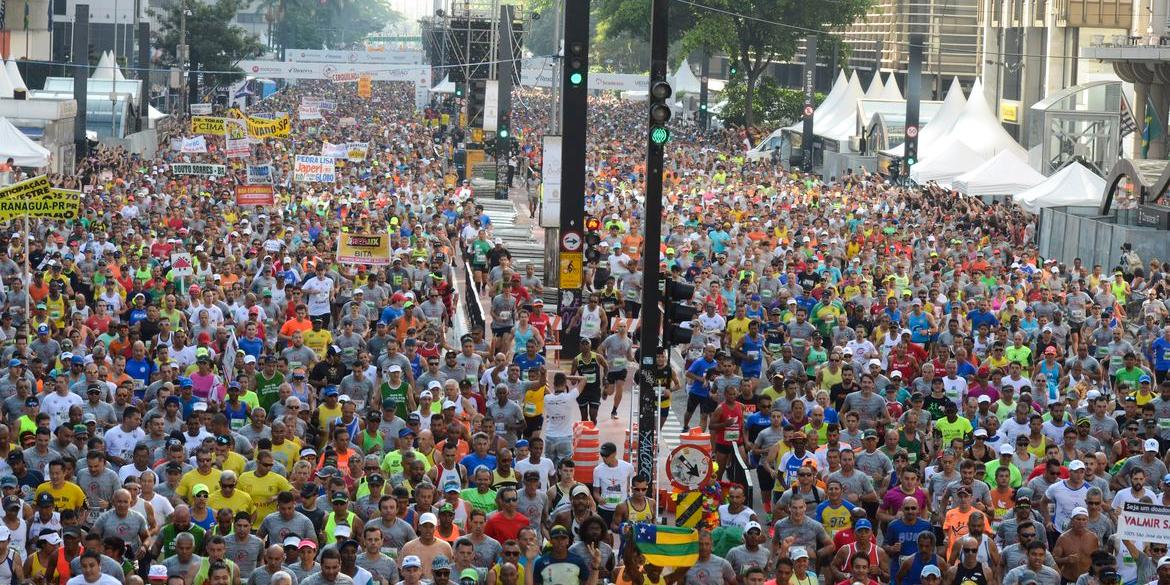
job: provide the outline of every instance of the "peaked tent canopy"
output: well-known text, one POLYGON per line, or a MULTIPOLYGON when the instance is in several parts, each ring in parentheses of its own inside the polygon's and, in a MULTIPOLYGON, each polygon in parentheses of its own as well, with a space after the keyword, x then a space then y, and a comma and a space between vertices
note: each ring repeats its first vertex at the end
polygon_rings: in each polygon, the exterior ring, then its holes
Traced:
POLYGON ((15 61, 11 58, 5 62, 4 67, 5 72, 14 90, 28 91, 27 85, 26 85, 15 61))
POLYGON ((455 93, 455 86, 454 82, 450 81, 449 76, 445 76, 444 79, 429 90, 433 93, 455 93))
POLYGON ((1062 206, 1083 206, 1100 207, 1107 181, 1079 161, 1073 161, 1049 177, 1045 181, 1026 190, 1013 195, 1013 201, 1030 213, 1039 213, 1042 208, 1062 206))
POLYGON ((935 154, 928 159, 920 162, 911 167, 910 178, 918 184, 924 184, 933 181, 942 186, 949 188, 953 180, 960 175, 980 165, 988 160, 958 139, 952 136, 937 145, 935 154))
POLYGON ((903 96, 899 88, 895 75, 891 74, 883 89, 880 98, 885 100, 900 101, 904 100, 903 96))
POLYGON ((840 141, 846 140, 856 133, 856 121, 858 113, 859 103, 862 97, 859 81, 855 76, 845 88, 839 100, 833 105, 833 109, 814 120, 814 133, 818 136, 840 141))
POLYGON ((4 68, 0 68, 0 98, 5 98, 10 99, 14 97, 14 85, 10 80, 4 68))
MULTIPOLYGON (((1010 151, 1022 160, 1027 160, 1027 152, 1008 134, 992 111, 984 94, 981 80, 977 79, 973 85, 971 95, 967 101, 966 107, 948 134, 955 136, 980 156, 980 160, 988 160, 1003 151, 1010 151)), ((932 147, 922 159, 927 160, 939 154, 931 154, 938 150, 932 147)), ((971 164, 966 170, 973 169, 977 164, 971 164)))
POLYGON ((674 74, 668 78, 674 93, 684 93, 699 94, 701 90, 701 85, 700 81, 694 74, 690 66, 689 61, 684 60, 674 74))
POLYGON ((1033 169, 1024 161, 1006 149, 973 169, 957 177, 951 187, 970 196, 1003 195, 1015 194, 1044 182, 1045 177, 1033 169))
MULTIPOLYGON (((817 107, 814 112, 814 132, 818 122, 831 113, 836 104, 841 100, 848 87, 849 83, 843 71, 840 71, 838 76, 828 95, 817 107)), ((800 131, 803 127, 803 120, 799 120, 786 128, 791 130, 800 131)))
POLYGON ((0 159, 5 160, 10 157, 14 159, 14 164, 18 166, 39 168, 48 166, 50 152, 29 138, 4 117, 0 117, 0 159))
POLYGON ((884 90, 884 86, 880 72, 876 72, 864 94, 865 99, 881 99, 881 95, 884 90))
MULTIPOLYGON (((930 152, 930 146, 948 136, 956 121, 966 108, 966 99, 958 79, 953 78, 941 108, 929 122, 922 127, 918 138, 920 159, 923 152, 930 152)), ((904 154, 904 143, 893 148, 882 152, 887 155, 901 158, 904 154)))

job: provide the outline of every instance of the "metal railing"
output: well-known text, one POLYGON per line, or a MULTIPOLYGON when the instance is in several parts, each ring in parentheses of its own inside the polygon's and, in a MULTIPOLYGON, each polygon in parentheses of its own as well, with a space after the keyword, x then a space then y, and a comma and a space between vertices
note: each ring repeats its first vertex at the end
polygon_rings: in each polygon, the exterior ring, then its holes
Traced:
POLYGON ((486 333, 485 327, 486 323, 484 310, 480 301, 479 292, 476 286, 475 276, 471 268, 470 260, 465 254, 463 265, 464 269, 466 308, 466 312, 471 329, 480 331, 486 333))

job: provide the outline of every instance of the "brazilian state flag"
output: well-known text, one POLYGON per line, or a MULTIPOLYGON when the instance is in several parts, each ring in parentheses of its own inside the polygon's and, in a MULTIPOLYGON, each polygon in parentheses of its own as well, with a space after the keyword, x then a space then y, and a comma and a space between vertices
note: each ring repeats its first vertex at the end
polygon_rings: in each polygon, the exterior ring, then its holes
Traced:
POLYGON ((634 528, 634 539, 636 548, 644 555, 646 562, 661 567, 690 567, 698 561, 698 532, 692 528, 677 527, 644 523, 637 523, 634 528))

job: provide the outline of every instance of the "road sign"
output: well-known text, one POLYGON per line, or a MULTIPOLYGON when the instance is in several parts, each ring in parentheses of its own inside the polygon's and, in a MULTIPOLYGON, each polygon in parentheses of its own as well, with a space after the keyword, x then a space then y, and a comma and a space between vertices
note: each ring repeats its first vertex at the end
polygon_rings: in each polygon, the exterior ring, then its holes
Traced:
POLYGON ((567 231, 562 235, 561 242, 561 250, 568 252, 579 252, 583 243, 583 237, 578 231, 567 231))
POLYGON ((915 126, 907 126, 905 130, 906 136, 910 138, 915 138, 918 134, 918 128, 915 126))
POLYGON ((803 111, 803 115, 806 117, 812 116, 814 112, 814 108, 810 105, 805 105, 803 111))
POLYGON ((188 277, 193 275, 193 260, 191 254, 187 253, 175 253, 171 255, 171 271, 175 277, 188 277))
POLYGON ((579 252, 562 252, 560 256, 560 278, 559 287, 562 289, 574 289, 581 288, 583 284, 583 253, 579 252))
POLYGON ((702 493, 697 491, 692 491, 679 494, 676 506, 676 526, 695 528, 703 518, 702 510, 704 501, 702 493))

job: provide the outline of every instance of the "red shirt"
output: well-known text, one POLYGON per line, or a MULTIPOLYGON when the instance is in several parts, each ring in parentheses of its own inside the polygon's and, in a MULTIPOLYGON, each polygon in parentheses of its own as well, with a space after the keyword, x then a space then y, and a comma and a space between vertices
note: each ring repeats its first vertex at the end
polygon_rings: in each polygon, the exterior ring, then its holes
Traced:
POLYGON ((744 441, 743 433, 744 421, 744 409, 742 404, 736 402, 729 408, 725 402, 719 405, 716 413, 721 413, 725 420, 730 420, 729 425, 715 432, 713 436, 716 444, 728 446, 734 443, 738 444, 744 441))
POLYGON ((507 517, 502 511, 496 511, 489 516, 484 527, 484 533, 502 543, 512 539, 517 539, 519 533, 522 528, 529 526, 529 519, 522 514, 518 513, 511 517, 507 517))

